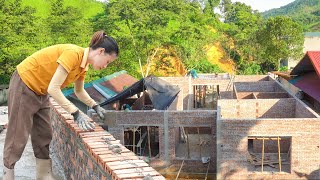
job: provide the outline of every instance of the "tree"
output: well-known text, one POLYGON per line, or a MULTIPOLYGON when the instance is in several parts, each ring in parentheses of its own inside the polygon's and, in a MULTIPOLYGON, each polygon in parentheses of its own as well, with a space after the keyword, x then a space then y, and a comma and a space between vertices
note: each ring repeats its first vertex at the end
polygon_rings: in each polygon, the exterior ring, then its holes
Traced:
POLYGON ((270 70, 279 69, 279 61, 283 59, 287 59, 292 58, 296 59, 301 56, 304 40, 303 31, 301 25, 293 21, 291 18, 283 16, 273 17, 268 19, 266 23, 263 27, 259 32, 259 41, 260 45, 263 49, 263 53, 262 58, 260 63, 266 68, 270 70))
MULTIPOLYGON (((225 48, 229 54, 233 54, 238 66, 238 70, 240 70, 240 73, 247 73, 248 71, 245 72, 246 68, 251 67, 251 64, 260 59, 261 50, 257 40, 257 36, 256 35, 260 27, 263 22, 262 17, 257 11, 253 11, 251 7, 239 2, 233 3, 229 0, 224 0, 222 3, 222 12, 223 10, 225 24, 224 29, 227 38, 224 42, 225 48), (232 42, 228 39, 231 38, 232 42)), ((256 72, 254 71, 250 71, 248 72, 256 72)))
POLYGON ((23 7, 21 4, 21 0, 14 0, 10 1, 0 0, 0 22, 1 26, 0 31, 0 84, 5 84, 9 82, 10 75, 12 74, 15 69, 15 66, 29 53, 34 50, 32 43, 36 35, 34 25, 35 18, 34 14, 35 10, 30 7, 23 7))
POLYGON ((113 0, 106 4, 106 13, 96 17, 94 21, 95 29, 106 29, 110 35, 114 36, 118 41, 121 48, 121 52, 119 64, 115 63, 120 69, 123 64, 131 65, 127 67, 129 73, 137 75, 140 60, 142 65, 145 64, 147 59, 152 55, 156 48, 164 48, 166 47, 176 49, 179 56, 184 62, 197 60, 205 57, 204 47, 208 42, 212 42, 216 37, 216 33, 209 27, 217 22, 211 17, 204 14, 199 3, 195 2, 188 2, 184 0, 150 0, 146 2, 145 0, 113 0))
POLYGON ((78 8, 73 7, 69 6, 64 6, 64 0, 55 0, 51 2, 50 11, 50 15, 46 18, 46 22, 47 28, 50 33, 49 37, 51 38, 51 44, 64 43, 71 43, 81 45, 87 44, 88 42, 87 38, 89 34, 91 34, 92 30, 91 25, 88 20, 84 19, 83 15, 78 8))

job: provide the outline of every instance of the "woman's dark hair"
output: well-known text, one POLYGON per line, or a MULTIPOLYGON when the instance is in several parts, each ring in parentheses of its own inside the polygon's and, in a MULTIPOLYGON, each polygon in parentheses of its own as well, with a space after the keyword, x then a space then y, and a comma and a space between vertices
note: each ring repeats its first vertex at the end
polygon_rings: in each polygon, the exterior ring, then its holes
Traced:
POLYGON ((117 57, 119 53, 118 43, 112 38, 113 37, 107 36, 105 32, 101 30, 94 33, 91 39, 91 41, 89 47, 93 49, 94 50, 101 47, 102 48, 104 48, 106 53, 116 53, 117 57))

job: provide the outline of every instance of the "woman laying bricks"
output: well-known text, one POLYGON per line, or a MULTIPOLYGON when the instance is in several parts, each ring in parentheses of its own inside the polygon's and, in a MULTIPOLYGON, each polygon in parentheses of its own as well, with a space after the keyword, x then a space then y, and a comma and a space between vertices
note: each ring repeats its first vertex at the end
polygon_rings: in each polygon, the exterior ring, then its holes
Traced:
POLYGON ((63 95, 61 89, 74 82, 75 84, 75 95, 84 103, 95 110, 100 117, 103 118, 104 109, 99 106, 88 94, 84 89, 84 78, 90 63, 95 70, 103 69, 117 58, 119 51, 118 45, 112 37, 108 36, 102 31, 98 31, 93 34, 89 47, 85 48, 70 44, 60 44, 51 46, 43 49, 35 53, 28 57, 18 65, 10 80, 8 100, 9 122, 5 140, 3 160, 4 164, 4 173, 3 180, 9 180, 14 179, 14 168, 15 164, 21 157, 28 140, 30 133, 32 145, 36 159, 37 175, 37 179, 51 179, 51 161, 49 155, 49 145, 52 138, 52 132, 49 114, 50 109, 49 104, 49 94, 61 106, 67 111, 72 114, 79 127, 84 130, 90 130, 94 129, 94 124, 90 123, 84 115, 68 100, 63 95))

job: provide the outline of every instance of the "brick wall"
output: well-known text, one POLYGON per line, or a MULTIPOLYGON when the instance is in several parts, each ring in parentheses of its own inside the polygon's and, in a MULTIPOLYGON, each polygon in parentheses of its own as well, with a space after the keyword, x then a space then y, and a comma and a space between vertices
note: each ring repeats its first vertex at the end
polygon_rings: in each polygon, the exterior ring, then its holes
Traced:
POLYGON ((237 90, 237 92, 285 92, 276 82, 272 81, 258 81, 256 82, 236 82, 234 83, 235 87, 237 90))
POLYGON ((261 81, 270 81, 270 77, 267 75, 237 75, 236 77, 235 75, 235 80, 233 81, 238 82, 246 82, 261 81))
POLYGON ((237 99, 255 99, 255 97, 253 93, 251 92, 240 92, 236 94, 238 95, 234 97, 237 97, 237 99))
POLYGON ((222 119, 216 123, 219 130, 217 136, 217 153, 218 175, 218 179, 307 179, 320 179, 320 133, 319 129, 320 125, 320 120, 315 118, 311 118, 307 119, 271 119, 249 120, 243 119, 239 120, 233 119, 222 119), (252 172, 248 171, 248 167, 250 164, 247 158, 248 140, 248 136, 288 136, 292 138, 291 157, 291 170, 288 174, 284 172, 280 173, 275 172, 271 173, 265 172, 252 172))
POLYGON ((256 98, 259 99, 272 99, 285 98, 289 98, 289 97, 291 98, 292 96, 285 92, 262 92, 260 93, 255 93, 256 98))
POLYGON ((296 102, 295 113, 295 117, 300 118, 308 118, 319 117, 319 115, 313 111, 310 107, 306 106, 301 100, 297 100, 296 102))
MULTIPOLYGON (((160 77, 164 80, 172 84, 173 85, 177 85, 179 86, 181 90, 179 94, 177 105, 178 103, 178 105, 176 109, 179 110, 188 110, 188 103, 191 103, 189 108, 193 109, 193 86, 196 85, 219 85, 219 89, 222 96, 226 98, 230 98, 231 94, 231 92, 226 92, 226 89, 228 84, 230 80, 228 79, 194 79, 187 77, 160 77), (183 108, 180 107, 180 104, 183 104, 183 108)), ((172 107, 171 110, 173 109, 172 107)))
POLYGON ((233 100, 227 99, 219 100, 217 105, 221 106, 221 112, 222 118, 296 118, 310 118, 319 117, 309 108, 308 108, 296 99, 292 98, 287 98, 283 99, 243 99, 233 100))
MULTIPOLYGON (((212 134, 212 139, 214 146, 212 149, 212 155, 211 159, 213 159, 212 167, 216 168, 215 167, 215 148, 216 143, 215 138, 217 111, 213 110, 206 110, 172 111, 162 111, 156 110, 154 111, 132 111, 128 112, 120 111, 107 111, 105 123, 109 125, 110 132, 116 137, 119 137, 124 132, 118 131, 119 134, 113 134, 117 132, 112 131, 113 128, 123 127, 138 126, 155 126, 159 127, 159 149, 160 159, 164 161, 171 162, 175 159, 175 149, 177 144, 176 140, 178 139, 179 127, 208 127, 213 129, 212 134)), ((124 139, 119 139, 122 141, 124 139)))
POLYGON ((91 132, 84 132, 80 130, 73 120, 72 116, 51 99, 51 115, 53 131, 52 151, 62 164, 66 178, 68 179, 83 180, 95 179, 99 180, 108 179, 142 179, 146 177, 151 177, 154 179, 165 179, 165 178, 143 161, 138 158, 135 154, 120 144, 120 141, 115 139, 109 132, 105 131, 100 127, 96 126, 95 130, 91 132))

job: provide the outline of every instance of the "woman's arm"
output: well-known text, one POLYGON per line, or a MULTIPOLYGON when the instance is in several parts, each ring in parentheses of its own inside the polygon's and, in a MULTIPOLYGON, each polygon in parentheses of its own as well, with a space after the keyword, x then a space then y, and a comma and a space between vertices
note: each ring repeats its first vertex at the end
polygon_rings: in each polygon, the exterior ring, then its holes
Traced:
POLYGON ((57 103, 67 111, 70 113, 74 113, 75 112, 79 109, 69 101, 63 94, 61 90, 61 87, 68 75, 68 72, 64 69, 62 65, 59 65, 51 80, 49 84, 48 91, 49 94, 55 99, 57 103))
POLYGON ((60 88, 64 82, 68 75, 68 72, 64 69, 62 65, 59 65, 49 84, 48 91, 49 94, 55 99, 57 103, 61 106, 67 111, 72 114, 80 129, 85 130, 92 130, 96 127, 93 123, 89 122, 87 117, 82 114, 78 109, 78 108, 73 105, 63 94, 60 88))
POLYGON ((98 104, 89 96, 89 94, 85 91, 84 86, 84 81, 79 79, 75 81, 75 88, 74 90, 75 94, 78 98, 80 100, 84 103, 91 108, 96 105, 98 104))

